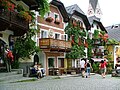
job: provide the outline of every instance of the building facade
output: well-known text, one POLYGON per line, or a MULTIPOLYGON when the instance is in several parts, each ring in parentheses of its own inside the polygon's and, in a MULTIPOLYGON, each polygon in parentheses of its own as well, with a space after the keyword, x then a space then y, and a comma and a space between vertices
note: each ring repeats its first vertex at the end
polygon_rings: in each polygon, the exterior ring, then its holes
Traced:
POLYGON ((40 31, 37 35, 37 40, 38 44, 42 51, 38 55, 39 60, 37 62, 41 63, 43 67, 44 67, 46 71, 46 75, 51 75, 52 73, 51 74, 51 69, 57 69, 64 68, 65 66, 66 61, 65 58, 65 54, 70 51, 71 46, 71 42, 67 40, 67 36, 64 31, 65 25, 68 22, 69 18, 66 11, 64 6, 62 2, 56 0, 52 0, 50 3, 50 11, 43 17, 45 18, 41 18, 38 14, 37 19, 37 24, 38 28, 40 31))

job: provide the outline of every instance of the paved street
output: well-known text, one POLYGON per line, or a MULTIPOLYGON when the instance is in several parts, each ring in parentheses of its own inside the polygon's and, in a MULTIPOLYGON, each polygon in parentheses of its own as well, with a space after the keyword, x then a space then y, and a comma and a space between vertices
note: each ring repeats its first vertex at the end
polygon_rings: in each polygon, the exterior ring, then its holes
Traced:
POLYGON ((82 78, 81 76, 75 77, 63 77, 59 79, 58 79, 54 77, 46 77, 42 79, 36 81, 26 82, 18 82, 12 83, 6 82, 8 83, 2 83, 2 80, 0 83, 0 90, 120 90, 120 78, 112 77, 109 75, 108 74, 104 80, 100 75, 92 75, 91 78, 82 78))

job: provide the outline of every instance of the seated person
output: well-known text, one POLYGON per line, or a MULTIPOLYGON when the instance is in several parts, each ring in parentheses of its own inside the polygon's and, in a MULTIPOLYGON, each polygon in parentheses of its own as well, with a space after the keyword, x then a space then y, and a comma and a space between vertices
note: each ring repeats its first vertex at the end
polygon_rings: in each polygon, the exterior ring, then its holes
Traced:
POLYGON ((38 64, 37 70, 37 74, 38 78, 40 78, 44 75, 42 75, 41 64, 38 64))

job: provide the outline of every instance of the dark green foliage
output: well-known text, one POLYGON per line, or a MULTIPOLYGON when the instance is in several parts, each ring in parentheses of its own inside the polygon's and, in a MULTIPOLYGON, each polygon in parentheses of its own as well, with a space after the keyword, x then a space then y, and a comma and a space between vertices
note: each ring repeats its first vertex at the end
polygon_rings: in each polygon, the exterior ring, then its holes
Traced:
POLYGON ((97 30, 95 30, 93 35, 94 37, 94 39, 98 39, 99 37, 99 31, 97 30))
POLYGON ((93 44, 93 40, 89 38, 87 38, 88 46, 88 52, 87 53, 89 61, 90 60, 92 56, 92 52, 93 44))
POLYGON ((35 30, 34 33, 32 29, 30 29, 26 34, 26 35, 19 37, 17 39, 15 43, 14 50, 15 59, 18 60, 19 58, 23 58, 28 57, 29 59, 30 55, 33 55, 36 51, 36 53, 40 50, 39 47, 38 48, 35 44, 37 43, 31 39, 33 35, 34 37, 35 33, 35 30))
POLYGON ((45 14, 45 13, 49 11, 49 4, 48 0, 37 0, 38 2, 38 6, 39 6, 38 10, 40 15, 43 17, 45 14))
POLYGON ((99 65, 100 63, 98 61, 97 63, 93 63, 92 68, 93 68, 93 72, 96 73, 100 73, 99 65))

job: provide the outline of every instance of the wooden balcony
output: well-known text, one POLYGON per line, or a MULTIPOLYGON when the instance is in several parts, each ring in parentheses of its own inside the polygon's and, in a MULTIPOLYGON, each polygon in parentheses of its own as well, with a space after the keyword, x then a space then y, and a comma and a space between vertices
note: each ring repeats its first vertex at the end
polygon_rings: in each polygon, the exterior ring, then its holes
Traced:
POLYGON ((18 13, 13 11, 7 11, 0 9, 0 24, 1 28, 0 26, 0 31, 4 31, 4 30, 8 29, 14 32, 14 35, 17 36, 24 35, 22 34, 26 33, 29 28, 29 22, 25 20, 20 18, 19 16, 18 18, 18 13))
POLYGON ((45 49, 51 51, 65 52, 70 52, 71 50, 71 42, 69 41, 61 40, 49 38, 41 38, 43 39, 39 39, 39 45, 41 49, 45 49))

